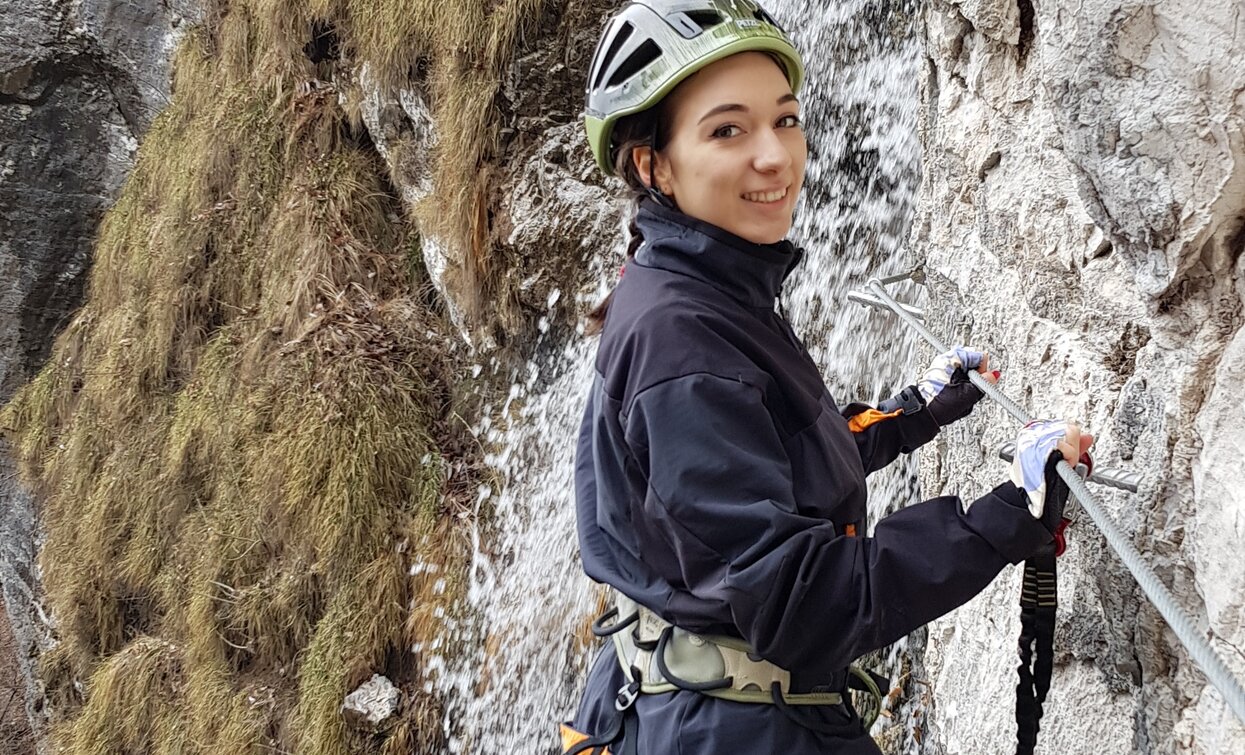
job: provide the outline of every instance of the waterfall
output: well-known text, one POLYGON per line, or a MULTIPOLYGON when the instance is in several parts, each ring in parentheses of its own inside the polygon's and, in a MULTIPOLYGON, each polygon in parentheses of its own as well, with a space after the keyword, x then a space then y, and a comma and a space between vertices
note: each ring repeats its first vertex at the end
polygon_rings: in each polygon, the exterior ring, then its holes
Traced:
MULTIPOLYGON (((596 341, 574 336, 555 344, 557 329, 544 322, 536 358, 510 375, 513 386, 502 404, 489 407, 475 433, 489 451, 487 461, 501 483, 496 490, 481 490, 478 505, 489 510, 476 534, 467 602, 459 616, 447 619, 449 632, 468 652, 450 653, 439 647, 412 648, 432 677, 427 690, 440 692, 447 701, 444 724, 453 752, 554 753, 557 722, 571 717, 590 661, 600 644, 587 638, 586 626, 596 610, 599 591, 583 574, 577 558, 572 477, 574 444, 591 373, 596 341)), ((783 293, 787 309, 839 401, 876 400, 915 380, 914 342, 898 325, 845 300, 845 294, 877 272, 894 272, 909 264, 902 249, 913 213, 920 168, 916 128, 920 46, 915 37, 915 2, 851 0, 823 8, 790 0, 776 0, 766 6, 792 33, 806 57, 808 78, 800 99, 810 147, 806 185, 791 238, 808 249, 806 259, 783 293)), ((915 500, 915 462, 907 461, 871 479, 871 517, 915 500)), ((622 253, 617 247, 593 263, 603 284, 593 300, 611 283, 622 253)), ((504 369, 494 362, 479 369, 504 369)), ((899 296, 915 296, 899 287, 899 296)))

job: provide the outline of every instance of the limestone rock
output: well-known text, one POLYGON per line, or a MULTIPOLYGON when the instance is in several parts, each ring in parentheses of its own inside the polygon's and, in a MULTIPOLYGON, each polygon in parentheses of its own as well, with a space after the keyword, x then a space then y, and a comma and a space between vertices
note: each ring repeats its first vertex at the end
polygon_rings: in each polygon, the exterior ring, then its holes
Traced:
POLYGON ((169 60, 177 38, 194 17, 191 0, 121 2, 117 0, 89 0, 71 5, 44 0, 15 0, 0 7, 0 279, 6 282, 0 293, 0 399, 6 398, 46 359, 53 332, 64 325, 67 313, 78 305, 96 225, 130 169, 140 138, 168 97, 169 60))
POLYGON ((346 696, 342 706, 342 712, 348 724, 355 728, 374 732, 382 729, 385 723, 396 714, 400 703, 400 692, 387 677, 380 675, 373 675, 371 679, 346 696))
MULTIPOLYGON (((1078 417, 1097 435, 1097 463, 1140 471, 1145 479, 1138 495, 1095 487, 1095 493, 1238 675, 1245 679, 1245 605, 1245 569, 1238 555, 1245 516, 1241 388, 1244 370, 1245 135, 1245 16, 1229 5, 1185 0, 1156 4, 1116 0, 1021 2, 1020 35, 1013 41, 981 16, 982 3, 934 1, 925 20, 929 57, 923 89, 924 179, 913 240, 930 271, 928 320, 944 337, 988 348, 1003 371, 1002 388, 1037 416, 1078 417)), ((1069 555, 1062 559, 1056 672, 1038 747, 1051 751, 1114 753, 1211 753, 1245 751, 1245 729, 1205 680, 1087 517, 1072 531, 1069 555)), ((928 664, 937 707, 929 752, 1001 752, 1015 746, 1012 713, 1019 572, 1009 568, 984 594, 931 627, 928 664)), ((972 419, 945 432, 924 469, 926 495, 953 491, 973 498, 1006 478, 994 452, 1015 432, 1015 422, 984 402, 972 419)))
MULTIPOLYGON (((389 166, 392 177, 407 208, 413 208, 434 191, 432 155, 436 146, 436 127, 425 93, 416 87, 401 90, 394 95, 386 95, 371 78, 368 65, 364 63, 356 74, 363 96, 360 110, 366 127, 376 147, 389 166)), ((451 261, 445 251, 445 244, 426 232, 421 237, 421 249, 425 265, 433 285, 446 305, 447 312, 465 340, 471 340, 462 307, 447 283, 446 273, 451 261)))
POLYGON ((989 39, 1014 45, 1018 42, 1020 30, 1020 11, 1016 0, 949 0, 953 4, 959 6, 959 11, 974 29, 989 39))

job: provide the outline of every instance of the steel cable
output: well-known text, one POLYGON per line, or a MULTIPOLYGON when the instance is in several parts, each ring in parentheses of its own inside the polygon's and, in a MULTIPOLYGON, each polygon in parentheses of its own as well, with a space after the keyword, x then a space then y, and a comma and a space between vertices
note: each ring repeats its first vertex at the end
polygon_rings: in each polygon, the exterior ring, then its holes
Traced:
MULTIPOLYGON (((1241 722, 1245 724, 1245 688, 1206 639, 1199 635, 1192 619, 1182 610, 1174 597, 1094 497, 1082 479, 1066 461, 1059 461, 1056 471, 1068 486, 1071 494, 1088 514, 1145 594, 1174 632, 1187 651, 1241 722)), ((881 281, 875 277, 867 285, 894 313, 915 330, 940 353, 948 351, 948 347, 944 344, 887 292, 881 281)), ((989 397, 993 399, 1022 424, 1032 421, 1026 411, 975 371, 968 371, 969 379, 989 397)))

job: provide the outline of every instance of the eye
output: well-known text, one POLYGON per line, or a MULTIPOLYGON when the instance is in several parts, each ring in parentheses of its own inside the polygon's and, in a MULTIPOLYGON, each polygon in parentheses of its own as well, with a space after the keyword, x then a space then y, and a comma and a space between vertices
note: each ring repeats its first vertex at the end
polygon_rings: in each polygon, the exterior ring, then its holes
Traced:
POLYGON ((737 134, 733 132, 728 132, 733 128, 736 132, 740 131, 739 127, 733 124, 728 124, 719 127, 711 133, 711 138, 727 138, 737 134))
POLYGON ((795 128, 802 126, 802 121, 798 115, 791 114, 782 117, 779 121, 780 126, 795 128))

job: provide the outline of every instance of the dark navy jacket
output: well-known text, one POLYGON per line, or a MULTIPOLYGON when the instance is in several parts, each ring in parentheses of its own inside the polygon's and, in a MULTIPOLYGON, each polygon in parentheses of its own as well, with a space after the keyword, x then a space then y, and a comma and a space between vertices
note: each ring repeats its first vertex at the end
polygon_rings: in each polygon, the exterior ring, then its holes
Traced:
MULTIPOLYGON (((1018 563, 1052 538, 1030 515, 1018 490, 1008 482, 964 510, 957 497, 941 497, 902 509, 878 522, 872 537, 865 537, 866 475, 930 440, 940 429, 927 410, 891 418, 852 431, 848 421, 867 406, 837 407, 809 354, 774 307, 783 281, 800 256, 789 242, 761 246, 651 202, 643 203, 637 221, 645 240, 615 291, 596 358, 596 372, 579 437, 575 469, 579 542, 585 571, 688 630, 741 637, 767 659, 794 672, 793 686, 841 688, 847 664, 962 604, 986 586, 1008 562, 1018 563)), ((644 698, 681 698, 684 706, 753 717, 758 725, 791 726, 768 705, 743 705, 681 692, 644 698)), ((614 660, 606 651, 594 674, 577 722, 588 728, 598 723, 594 699, 602 694, 609 703, 622 678, 606 667, 614 660)), ((778 744, 798 752, 857 751, 804 740, 812 732, 789 732, 794 739, 714 750, 709 742, 685 751, 773 752, 778 744)), ((667 726, 672 736, 695 726, 652 721, 649 731, 667 726)), ((641 714, 672 703, 642 698, 641 714)))

